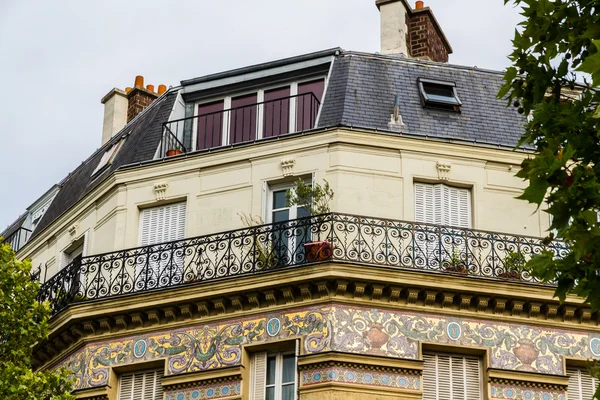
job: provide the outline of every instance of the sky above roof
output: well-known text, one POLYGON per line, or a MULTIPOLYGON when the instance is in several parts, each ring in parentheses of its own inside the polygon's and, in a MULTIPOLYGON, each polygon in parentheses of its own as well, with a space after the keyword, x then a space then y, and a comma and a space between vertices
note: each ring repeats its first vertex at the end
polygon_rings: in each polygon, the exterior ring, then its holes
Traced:
MULTIPOLYGON (((0 0, 0 74, 4 95, 0 97, 2 124, 0 128, 1 158, 4 172, 0 200, 0 232, 54 184, 58 183, 100 146, 103 112, 100 99, 114 87, 123 88, 133 85, 135 75, 144 75, 146 84, 176 86, 182 80, 230 69, 339 46, 346 50, 379 52, 379 13, 373 0, 310 0, 294 1, 268 0, 253 1, 241 0, 216 1, 198 0, 106 0, 91 2, 78 0, 44 1, 0 0)), ((454 50, 449 63, 501 70, 507 66, 515 26, 521 19, 516 9, 500 0, 426 0, 425 4, 432 8, 454 50)))

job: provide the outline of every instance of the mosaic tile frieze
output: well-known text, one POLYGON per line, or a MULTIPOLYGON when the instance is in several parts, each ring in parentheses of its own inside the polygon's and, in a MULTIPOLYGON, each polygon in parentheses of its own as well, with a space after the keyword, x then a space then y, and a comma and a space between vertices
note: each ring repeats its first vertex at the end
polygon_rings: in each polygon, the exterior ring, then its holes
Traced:
POLYGON ((410 359, 418 359, 419 342, 490 348, 490 367, 500 369, 526 371, 553 374, 563 374, 563 356, 587 359, 600 357, 600 340, 597 335, 506 323, 394 311, 335 306, 331 315, 334 332, 331 344, 332 350, 353 353, 379 355, 410 359))
POLYGON ((106 385, 111 367, 161 359, 166 360, 166 374, 170 375, 240 365, 243 345, 283 339, 303 338, 305 354, 320 352, 328 349, 331 329, 329 325, 329 308, 292 311, 278 314, 270 314, 259 317, 204 325, 178 330, 161 332, 92 344, 77 352, 59 365, 72 369, 75 380, 75 389, 106 385))
POLYGON ((500 384, 491 384, 490 386, 491 400, 508 399, 519 400, 523 399, 528 400, 566 400, 566 395, 564 390, 550 390, 537 388, 523 387, 500 384))
POLYGON ((318 368, 303 370, 301 373, 300 382, 302 387, 309 387, 313 385, 333 382, 354 385, 361 385, 384 388, 393 388, 411 390, 420 390, 420 377, 416 375, 412 375, 404 373, 373 371, 366 369, 342 366, 323 366, 318 368))
POLYGON ((217 383, 184 389, 172 390, 165 390, 165 400, 204 400, 221 399, 241 395, 241 381, 231 381, 233 382, 217 383))

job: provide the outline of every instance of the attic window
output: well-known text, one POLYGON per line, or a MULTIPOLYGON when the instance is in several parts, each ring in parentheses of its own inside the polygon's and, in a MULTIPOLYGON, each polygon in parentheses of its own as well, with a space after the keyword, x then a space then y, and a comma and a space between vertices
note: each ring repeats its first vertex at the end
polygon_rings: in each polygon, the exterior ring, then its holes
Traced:
POLYGON ((456 86, 454 82, 432 80, 419 78, 418 81, 419 88, 423 104, 426 107, 439 108, 454 111, 460 111, 461 102, 456 92, 456 86))
POLYGON ((100 172, 105 170, 112 162, 119 150, 125 140, 124 138, 116 142, 111 147, 106 150, 101 159, 98 165, 93 172, 91 176, 94 176, 100 172))

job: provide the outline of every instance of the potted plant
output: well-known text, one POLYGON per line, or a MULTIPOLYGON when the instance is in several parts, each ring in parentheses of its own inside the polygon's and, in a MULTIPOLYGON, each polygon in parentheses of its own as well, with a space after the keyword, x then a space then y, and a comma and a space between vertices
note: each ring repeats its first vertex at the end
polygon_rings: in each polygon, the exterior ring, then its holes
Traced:
POLYGON ((449 272, 457 273, 465 275, 469 272, 464 262, 461 257, 460 252, 453 248, 450 260, 444 261, 444 266, 446 271, 449 272))
MULTIPOLYGON (((278 262, 273 244, 270 242, 261 242, 258 237, 255 237, 251 244, 245 245, 246 246, 254 246, 255 258, 257 266, 262 266, 262 268, 266 269, 277 266, 278 262)), ((238 213, 243 223, 246 227, 251 228, 255 226, 264 225, 264 223, 261 217, 243 213, 238 213)))
MULTIPOLYGON (((330 187, 328 181, 324 179, 324 186, 317 183, 314 186, 306 184, 303 179, 298 179, 294 184, 292 188, 287 191, 286 196, 289 205, 303 207, 309 210, 311 216, 316 216, 318 223, 324 214, 330 213, 329 203, 332 199, 334 195, 334 191, 330 187)), ((320 241, 320 229, 317 229, 317 240, 303 244, 305 251, 305 259, 310 262, 326 260, 331 259, 333 251, 332 244, 326 240, 320 241)))
POLYGON ((524 267, 526 263, 526 258, 522 253, 518 252, 511 251, 507 255, 503 260, 504 270, 503 272, 498 274, 498 278, 519 280, 520 278, 521 271, 524 267))
POLYGON ((180 145, 178 144, 174 144, 167 150, 166 155, 168 157, 183 154, 183 152, 180 145))

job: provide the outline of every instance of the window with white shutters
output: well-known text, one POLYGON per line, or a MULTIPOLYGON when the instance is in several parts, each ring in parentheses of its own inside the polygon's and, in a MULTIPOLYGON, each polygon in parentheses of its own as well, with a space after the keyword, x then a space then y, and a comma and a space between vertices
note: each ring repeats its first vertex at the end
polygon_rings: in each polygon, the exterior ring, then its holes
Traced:
POLYGON ((438 184, 414 183, 415 203, 415 222, 436 224, 467 228, 471 228, 471 194, 469 189, 453 187, 442 184, 438 184))
POLYGON ((599 383, 598 379, 592 377, 588 370, 585 368, 577 368, 567 367, 567 374, 569 379, 568 384, 568 400, 592 400, 596 389, 599 383))
POLYGON ((161 383, 161 379, 164 374, 162 369, 154 369, 156 370, 151 370, 129 373, 124 374, 120 376, 119 381, 118 400, 163 400, 163 392, 161 383))
POLYGON ((294 351, 274 353, 260 352, 253 355, 251 363, 251 375, 250 400, 296 400, 297 364, 297 349, 295 355, 294 351))
POLYGON ((165 247, 160 244, 168 242, 185 239, 186 202, 180 202, 141 210, 140 221, 140 246, 153 246, 147 254, 143 254, 136 258, 136 287, 161 287, 181 283, 183 278, 185 264, 183 248, 175 246, 165 247))
POLYGON ((144 246, 179 240, 185 238, 186 203, 182 202, 156 207, 141 210, 140 223, 140 245, 144 246))
POLYGON ((471 356, 437 353, 423 353, 424 366, 422 378, 423 396, 423 400, 479 400, 483 398, 482 393, 482 365, 481 358, 471 356))

